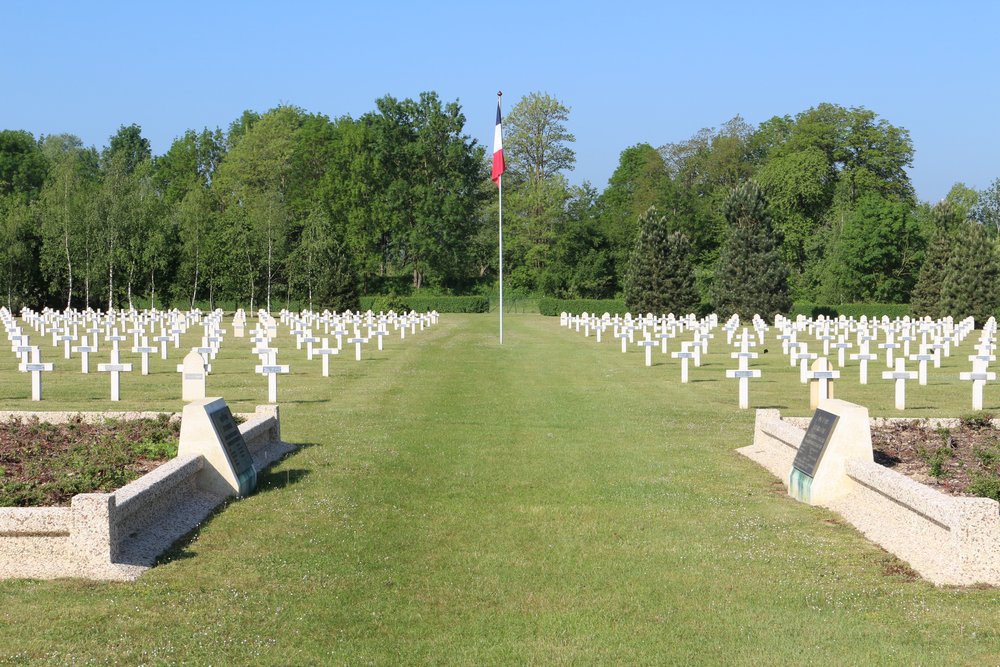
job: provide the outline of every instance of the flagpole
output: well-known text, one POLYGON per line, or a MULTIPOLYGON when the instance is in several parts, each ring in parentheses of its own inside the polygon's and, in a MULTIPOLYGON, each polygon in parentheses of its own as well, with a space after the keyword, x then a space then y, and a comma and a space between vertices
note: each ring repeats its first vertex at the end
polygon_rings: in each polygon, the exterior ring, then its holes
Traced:
MULTIPOLYGON (((499 344, 503 345, 503 318, 504 314, 503 299, 503 289, 504 285, 503 274, 503 243, 502 220, 502 171, 497 180, 499 197, 499 226, 498 230, 499 250, 499 344)), ((499 114, 500 102, 502 95, 502 91, 498 91, 498 124, 500 118, 499 114)))
POLYGON ((502 174, 498 179, 499 203, 499 341, 502 346, 503 342, 503 287, 504 283, 503 278, 503 244, 502 221, 502 174))

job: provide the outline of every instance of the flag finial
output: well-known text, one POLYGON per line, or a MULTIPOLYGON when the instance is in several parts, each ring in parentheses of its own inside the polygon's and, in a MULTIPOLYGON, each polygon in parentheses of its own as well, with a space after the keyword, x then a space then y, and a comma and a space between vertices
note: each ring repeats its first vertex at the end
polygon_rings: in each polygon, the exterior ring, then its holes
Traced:
POLYGON ((498 91, 497 95, 499 96, 497 97, 502 97, 502 91, 498 91))

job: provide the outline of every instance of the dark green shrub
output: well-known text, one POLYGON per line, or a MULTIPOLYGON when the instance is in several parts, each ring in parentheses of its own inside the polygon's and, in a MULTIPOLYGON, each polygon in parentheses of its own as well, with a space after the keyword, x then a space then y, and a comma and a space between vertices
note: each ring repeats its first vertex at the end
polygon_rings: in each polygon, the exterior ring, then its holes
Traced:
POLYGON ((607 312, 613 315, 627 313, 623 299, 567 299, 539 298, 538 305, 540 314, 548 316, 558 316, 562 312, 574 314, 579 314, 583 312, 601 314, 607 312))
POLYGON ((387 312, 391 309, 397 312, 407 312, 411 310, 422 312, 436 311, 440 313, 484 313, 489 312, 489 297, 480 295, 472 296, 415 295, 401 296, 390 294, 391 295, 369 296, 360 298, 360 306, 362 311, 387 312))
POLYGON ((967 492, 977 496, 994 499, 1000 502, 1000 477, 993 475, 976 474, 967 489, 967 492))

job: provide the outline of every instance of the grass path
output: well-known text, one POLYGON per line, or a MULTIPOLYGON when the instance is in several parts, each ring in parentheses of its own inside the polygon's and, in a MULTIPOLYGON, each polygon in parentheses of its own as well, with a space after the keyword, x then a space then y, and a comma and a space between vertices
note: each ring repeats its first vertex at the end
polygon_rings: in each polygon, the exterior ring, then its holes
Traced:
MULTIPOLYGON (((640 352, 624 355, 559 329, 557 320, 533 315, 509 317, 507 345, 497 345, 493 317, 447 315, 438 327, 357 365, 352 359, 336 359, 329 380, 290 351, 284 360, 296 373, 280 380, 285 439, 306 445, 263 478, 258 494, 228 507, 135 584, 0 581, 0 662, 54 664, 545 664, 998 664, 1000 655, 1000 591, 937 589, 907 575, 904 566, 829 513, 792 502, 769 474, 732 452, 752 438, 752 413, 735 410, 735 384, 719 379, 728 362, 720 345, 684 388, 674 362, 643 369, 640 352)), ((210 386, 240 411, 263 399, 264 383, 245 374, 250 353, 223 352, 210 386)), ((804 413, 808 394, 772 354, 762 381, 751 387, 751 401, 804 413)), ((165 371, 126 406, 177 410, 178 379, 165 371)), ((51 408, 96 409, 67 378, 53 378, 51 408)), ((964 386, 925 395, 917 410, 954 410, 966 400, 964 386)), ((847 389, 844 398, 862 397, 890 413, 891 388, 847 389)), ((1 389, 0 408, 26 407, 13 389, 1 389)), ((0 363, 0 379, 14 374, 0 363)))

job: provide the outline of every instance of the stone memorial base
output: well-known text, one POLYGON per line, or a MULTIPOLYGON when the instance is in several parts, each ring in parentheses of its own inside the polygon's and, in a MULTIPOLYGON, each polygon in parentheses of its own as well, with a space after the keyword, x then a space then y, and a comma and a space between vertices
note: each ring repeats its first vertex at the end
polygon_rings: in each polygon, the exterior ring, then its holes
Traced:
MULTIPOLYGON (((867 537, 906 562, 923 577, 938 585, 1000 585, 1000 503, 990 499, 946 495, 872 461, 868 427, 882 420, 868 420, 866 410, 863 424, 859 422, 860 408, 847 403, 848 410, 837 410, 842 401, 825 401, 819 407, 842 414, 836 428, 847 427, 839 436, 845 447, 835 448, 836 433, 828 447, 836 450, 825 454, 829 468, 823 471, 824 461, 820 461, 816 479, 823 475, 826 492, 817 495, 814 488, 808 502, 836 511, 867 537), (867 456, 860 452, 859 440, 867 441, 867 456)), ((777 410, 761 409, 756 412, 754 443, 737 451, 766 468, 786 484, 801 484, 800 475, 792 475, 793 464, 810 420, 797 418, 783 419, 777 410)), ((800 488, 788 488, 793 496, 800 492, 800 488)))
MULTIPOLYGON (((98 580, 134 580, 153 565, 156 559, 176 541, 194 529, 233 493, 217 484, 218 473, 203 453, 181 455, 112 493, 77 494, 69 507, 0 509, 0 578, 34 578, 43 579, 74 577, 98 580)), ((238 427, 251 457, 254 471, 261 471, 295 448, 281 441, 278 408, 270 405, 259 407, 238 427)), ((80 413, 30 413, 48 421, 66 421, 80 413)), ((83 418, 99 420, 111 415, 94 413, 83 418)))

